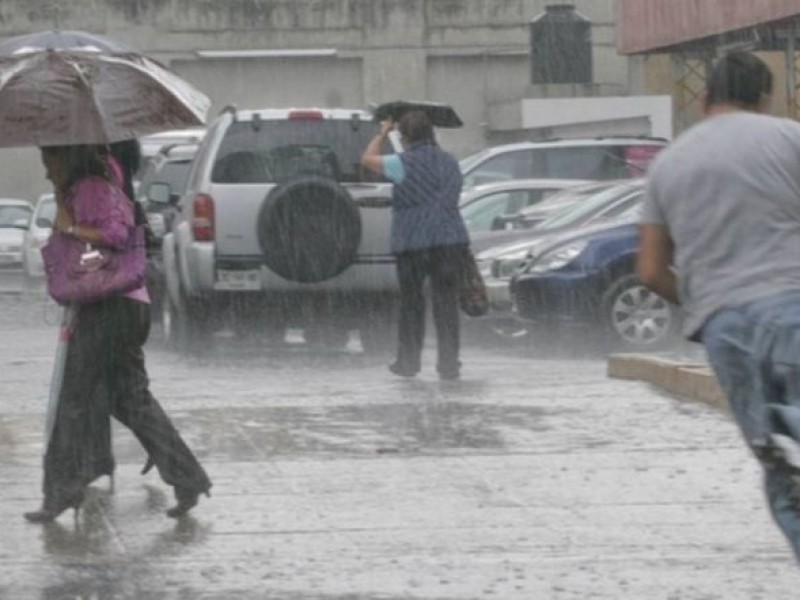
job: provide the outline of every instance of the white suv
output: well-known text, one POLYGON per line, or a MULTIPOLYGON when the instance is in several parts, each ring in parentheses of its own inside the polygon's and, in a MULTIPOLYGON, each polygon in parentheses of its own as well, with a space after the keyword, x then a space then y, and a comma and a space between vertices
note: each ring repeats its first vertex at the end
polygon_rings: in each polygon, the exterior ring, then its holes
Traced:
POLYGON ((303 109, 226 110, 211 124, 198 150, 171 232, 164 237, 162 252, 167 293, 163 316, 167 341, 183 342, 229 325, 237 331, 282 337, 287 327, 303 328, 307 341, 343 342, 350 329, 359 329, 366 350, 389 342, 398 289, 390 240, 391 183, 361 169, 361 153, 379 129, 369 113, 361 110, 303 109))
POLYGON ((526 142, 490 147, 460 160, 465 189, 484 183, 515 179, 557 179, 610 180, 641 177, 656 154, 669 143, 663 138, 635 137, 610 137, 559 139, 534 142, 526 142))

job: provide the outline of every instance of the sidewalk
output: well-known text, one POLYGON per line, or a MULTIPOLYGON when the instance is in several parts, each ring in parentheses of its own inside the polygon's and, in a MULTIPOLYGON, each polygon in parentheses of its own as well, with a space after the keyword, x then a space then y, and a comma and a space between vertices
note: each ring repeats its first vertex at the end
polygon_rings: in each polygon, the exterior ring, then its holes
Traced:
POLYGON ((115 428, 116 488, 111 492, 104 478, 94 485, 77 524, 69 513, 48 526, 30 525, 20 515, 40 503, 43 408, 55 334, 54 328, 7 316, 0 334, 0 520, 4 526, 0 552, 0 600, 743 600, 796 598, 800 582, 793 558, 765 509, 758 470, 726 415, 702 403, 678 402, 642 383, 607 377, 606 360, 539 360, 472 349, 465 354, 465 380, 443 384, 437 380, 430 355, 420 378, 410 381, 389 377, 383 360, 354 353, 318 354, 223 347, 209 356, 183 357, 152 346, 146 355, 155 393, 210 473, 215 488, 183 521, 164 517, 172 493, 154 471, 142 477, 143 451, 127 430, 115 428))

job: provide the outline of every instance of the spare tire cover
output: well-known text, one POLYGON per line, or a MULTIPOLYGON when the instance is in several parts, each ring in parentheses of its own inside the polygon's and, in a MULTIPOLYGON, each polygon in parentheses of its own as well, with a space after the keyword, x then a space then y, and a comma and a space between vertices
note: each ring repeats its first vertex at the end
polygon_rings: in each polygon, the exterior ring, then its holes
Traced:
POLYGON ((324 177, 311 176, 290 181, 277 187, 268 194, 262 206, 257 223, 257 234, 266 265, 286 280, 306 283, 321 282, 332 278, 344 271, 353 261, 361 240, 362 225, 359 212, 347 191, 333 180, 324 177))

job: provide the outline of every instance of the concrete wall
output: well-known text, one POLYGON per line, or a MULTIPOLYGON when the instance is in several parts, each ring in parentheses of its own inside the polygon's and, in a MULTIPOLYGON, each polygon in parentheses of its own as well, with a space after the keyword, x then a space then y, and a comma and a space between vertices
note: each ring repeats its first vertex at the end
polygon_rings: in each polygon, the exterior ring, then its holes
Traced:
MULTIPOLYGON (((429 99, 453 104, 467 124, 463 130, 439 132, 441 142, 461 157, 487 145, 491 139, 491 112, 515 102, 519 113, 522 98, 537 97, 538 90, 529 86, 529 23, 554 0, 0 0, 0 38, 51 28, 90 30, 113 38, 165 62, 206 92, 214 102, 213 114, 222 106, 233 103, 241 107, 288 105, 366 106, 395 98, 429 99), (274 55, 257 58, 208 58, 208 51, 270 50, 274 55), (312 49, 334 51, 301 58, 281 55, 285 50, 312 49)), ((614 0, 572 0, 578 11, 592 21, 595 84, 618 95, 627 95, 632 77, 629 60, 616 54, 614 0)), ((0 154, 0 194, 32 197, 46 188, 35 152, 2 150, 0 154)))

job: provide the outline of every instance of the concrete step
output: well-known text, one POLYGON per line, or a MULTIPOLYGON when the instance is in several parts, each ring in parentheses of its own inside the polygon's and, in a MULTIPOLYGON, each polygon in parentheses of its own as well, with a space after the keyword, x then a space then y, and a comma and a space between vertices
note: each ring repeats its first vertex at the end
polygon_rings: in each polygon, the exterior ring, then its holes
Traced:
POLYGON ((724 409, 727 405, 724 394, 711 368, 703 361, 688 361, 655 354, 620 353, 609 356, 607 374, 613 378, 645 381, 669 393, 709 404, 724 409))

